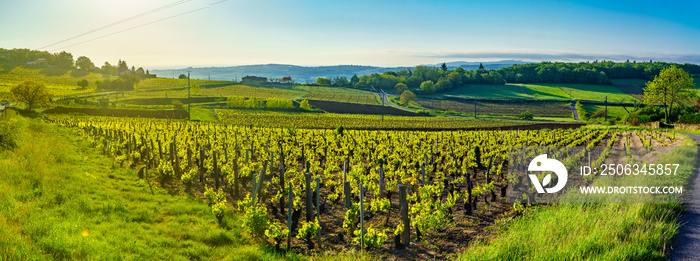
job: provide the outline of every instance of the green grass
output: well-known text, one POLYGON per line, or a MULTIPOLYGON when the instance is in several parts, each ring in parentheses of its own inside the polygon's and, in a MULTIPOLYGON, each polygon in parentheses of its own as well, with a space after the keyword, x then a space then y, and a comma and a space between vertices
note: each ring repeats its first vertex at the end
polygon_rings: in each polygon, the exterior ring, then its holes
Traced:
POLYGON ((215 117, 213 110, 205 107, 197 106, 192 106, 191 110, 191 114, 190 116, 192 120, 196 120, 208 122, 216 122, 217 120, 215 117))
POLYGON ((574 99, 602 101, 608 96, 608 101, 614 102, 624 101, 631 102, 635 98, 621 91, 613 86, 605 85, 569 84, 508 84, 504 85, 468 85, 436 95, 443 97, 461 97, 484 98, 502 99, 506 98, 519 99, 559 99, 568 100, 570 96, 574 99))
MULTIPOLYGON (((523 216, 503 221, 497 228, 496 236, 490 240, 476 241, 458 260, 634 260, 665 260, 670 248, 672 238, 678 231, 679 226, 677 218, 682 206, 678 204, 560 204, 538 207, 527 211, 523 216)), ((693 175, 695 161, 698 151, 694 143, 687 140, 684 145, 690 147, 680 147, 668 154, 661 156, 661 162, 679 163, 686 167, 675 178, 673 185, 684 185, 693 175)))
POLYGON ((19 117, 13 117, 9 123, 20 127, 19 147, 11 151, 0 152, 0 260, 54 260, 58 259, 115 260, 198 260, 283 259, 264 248, 249 244, 245 238, 237 215, 229 213, 220 227, 207 204, 188 195, 171 195, 165 190, 154 188, 154 195, 146 183, 137 178, 133 170, 113 166, 112 160, 99 155, 74 131, 19 117))
POLYGON ((536 97, 539 99, 568 99, 568 95, 556 87, 527 84, 508 84, 506 85, 466 85, 437 95, 437 96, 450 97, 463 97, 486 98, 508 98, 533 99, 536 97))
MULTIPOLYGON (((616 106, 608 106, 608 116, 611 117, 618 117, 622 118, 628 114, 623 108, 624 107, 616 106)), ((601 109, 605 109, 605 105, 592 105, 586 104, 588 105, 584 105, 584 107, 589 114, 594 114, 597 110, 601 109)), ((629 108, 630 110, 634 108, 629 108)))
POLYGON ((58 97, 66 95, 95 92, 95 81, 106 79, 102 74, 90 73, 86 73, 76 70, 61 70, 57 68, 34 68, 16 67, 11 70, 0 73, 0 98, 12 99, 2 93, 9 93, 11 88, 27 80, 31 80, 43 82, 54 97, 58 97), (89 84, 88 88, 83 89, 77 85, 77 80, 86 79, 89 84))
POLYGON ((606 96, 608 101, 615 102, 631 102, 637 99, 628 94, 625 93, 618 89, 613 86, 605 85, 597 85, 575 84, 566 84, 556 85, 546 84, 552 86, 559 86, 560 89, 568 94, 570 92, 573 98, 579 100, 585 100, 604 101, 606 96))
POLYGON ((23 118, 15 114, 0 118, 0 125, 9 124, 18 128, 18 147, 8 151, 0 151, 0 260, 377 260, 369 254, 353 251, 312 253, 308 256, 294 253, 277 253, 270 247, 249 242, 238 214, 230 210, 225 214, 222 224, 218 224, 208 205, 198 198, 182 193, 173 193, 154 186, 152 191, 147 183, 139 179, 135 170, 120 167, 110 158, 101 155, 75 130, 44 123, 38 119, 23 118))

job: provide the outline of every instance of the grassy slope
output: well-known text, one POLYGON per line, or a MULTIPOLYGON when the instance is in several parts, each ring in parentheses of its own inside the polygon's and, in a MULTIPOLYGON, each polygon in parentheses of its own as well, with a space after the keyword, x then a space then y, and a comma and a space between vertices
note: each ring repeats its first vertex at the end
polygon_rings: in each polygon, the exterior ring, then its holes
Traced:
POLYGON ((54 96, 60 96, 73 94, 90 92, 94 91, 95 85, 95 81, 104 79, 103 75, 94 73, 85 73, 75 70, 59 70, 55 68, 32 68, 16 67, 8 71, 0 71, 0 98, 11 98, 9 97, 3 97, 3 93, 8 93, 10 89, 26 80, 33 80, 43 82, 54 96), (86 79, 89 84, 88 88, 83 89, 77 85, 77 80, 86 79))
POLYGON ((573 99, 593 100, 602 101, 606 95, 609 101, 625 101, 629 102, 635 99, 631 96, 624 93, 613 86, 601 85, 571 84, 509 84, 505 85, 467 85, 440 94, 437 96, 454 97, 498 98, 543 99, 561 99, 568 100, 570 92, 573 99))
MULTIPOLYGON (((621 117, 621 118, 626 115, 627 115, 627 111, 626 111, 621 107, 617 106, 608 106, 608 116, 611 117, 621 117)), ((584 107, 588 113, 592 114, 599 110, 599 109, 603 109, 606 107, 603 105, 584 105, 584 107)), ((629 108, 627 109, 631 110, 634 108, 629 108)))
MULTIPOLYGON (((681 204, 561 204, 540 207, 528 212, 524 216, 515 218, 504 223, 493 240, 475 243, 459 260, 567 260, 571 259, 582 260, 664 260, 672 238, 678 231, 677 217, 681 204)), ((673 152, 661 157, 661 162, 680 163, 683 167, 673 184, 684 185, 694 174, 695 159, 698 153, 697 149, 691 141, 686 140, 685 147, 680 147, 673 152)))
POLYGON ((112 161, 98 154, 73 131, 51 126, 38 121, 12 117, 9 121, 20 127, 19 147, 11 151, 0 152, 0 260, 100 259, 123 260, 145 260, 162 259, 175 260, 198 259, 277 259, 262 248, 248 244, 242 235, 242 229, 236 215, 228 215, 225 219, 223 228, 218 225, 208 206, 198 199, 185 195, 172 195, 155 187, 153 196, 146 184, 138 179, 133 170, 112 167, 112 161))

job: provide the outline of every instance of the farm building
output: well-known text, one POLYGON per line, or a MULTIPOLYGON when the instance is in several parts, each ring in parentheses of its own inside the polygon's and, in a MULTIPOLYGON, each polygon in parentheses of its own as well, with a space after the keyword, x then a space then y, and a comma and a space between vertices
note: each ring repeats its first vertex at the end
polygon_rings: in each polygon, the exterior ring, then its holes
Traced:
POLYGON ((262 85, 268 82, 266 77, 250 76, 244 76, 246 77, 242 77, 241 82, 242 84, 253 85, 262 85))
POLYGON ((37 60, 33 61, 27 62, 28 65, 48 65, 48 61, 44 58, 38 58, 37 60))

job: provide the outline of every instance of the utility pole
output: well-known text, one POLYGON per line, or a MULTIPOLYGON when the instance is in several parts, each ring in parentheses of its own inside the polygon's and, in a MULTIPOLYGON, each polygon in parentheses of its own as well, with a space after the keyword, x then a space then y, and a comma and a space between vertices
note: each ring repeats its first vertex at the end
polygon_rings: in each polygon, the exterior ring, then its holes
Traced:
POLYGON ((190 76, 191 70, 187 70, 188 74, 188 121, 192 120, 191 119, 190 117, 191 113, 191 103, 190 86, 190 76))
POLYGON ((605 121, 607 122, 608 115, 607 102, 607 96, 605 96, 605 121))

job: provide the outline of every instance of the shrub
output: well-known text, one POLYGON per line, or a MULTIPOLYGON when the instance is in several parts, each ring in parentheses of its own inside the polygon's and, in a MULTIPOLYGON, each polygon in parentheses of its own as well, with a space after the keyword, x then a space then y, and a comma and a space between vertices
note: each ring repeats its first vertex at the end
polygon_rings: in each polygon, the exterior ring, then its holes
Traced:
POLYGON ((534 119, 534 115, 528 110, 525 110, 527 111, 521 113, 519 117, 521 119, 528 120, 532 120, 534 119))
POLYGON ((580 120, 585 121, 589 120, 589 115, 587 111, 586 111, 584 107, 580 102, 581 101, 577 101, 575 105, 576 110, 578 114, 580 120))
POLYGON ((700 113, 696 113, 694 114, 689 114, 683 115, 679 118, 678 122, 680 123, 691 124, 700 124, 700 113))
POLYGON ((261 205, 258 205, 254 207, 247 207, 243 219, 243 225, 248 233, 254 238, 252 239, 261 240, 264 238, 265 232, 268 228, 268 222, 267 211, 265 207, 261 205))
POLYGON ((344 132, 345 128, 341 125, 342 126, 338 126, 336 129, 336 133, 341 136, 345 135, 344 134, 344 132))
POLYGON ((407 105, 412 101, 416 99, 416 95, 413 92, 406 90, 402 92, 400 96, 400 100, 401 104, 406 105, 407 105))
POLYGON ((422 115, 429 116, 430 114, 430 112, 428 110, 422 109, 420 109, 415 112, 422 115))
POLYGON ((173 99, 172 104, 176 110, 182 110, 184 106, 184 104, 179 100, 174 100, 173 99))
POLYGON ((246 98, 245 97, 237 96, 229 96, 227 99, 227 106, 229 107, 236 108, 240 108, 244 107, 246 98))
POLYGON ((590 119, 597 119, 599 118, 604 119, 606 115, 606 110, 604 108, 600 108, 590 116, 590 119))
POLYGON ((271 98, 266 101, 266 107, 269 109, 292 109, 294 108, 293 103, 292 101, 287 99, 271 98))
POLYGON ((309 104, 307 99, 305 99, 300 102, 300 108, 304 110, 310 110, 311 108, 309 104))
MULTIPOLYGON (((367 226, 364 236, 364 244, 365 248, 369 249, 378 246, 382 245, 388 238, 386 234, 380 231, 375 230, 371 226, 367 226)), ((354 233, 357 237, 353 240, 356 244, 360 244, 360 239, 361 237, 360 230, 356 230, 354 233)))

